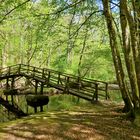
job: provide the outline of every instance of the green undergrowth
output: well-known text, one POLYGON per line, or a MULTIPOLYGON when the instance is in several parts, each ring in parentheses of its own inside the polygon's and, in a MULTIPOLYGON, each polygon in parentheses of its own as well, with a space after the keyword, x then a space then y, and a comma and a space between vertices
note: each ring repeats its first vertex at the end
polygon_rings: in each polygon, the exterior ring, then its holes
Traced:
POLYGON ((63 95, 60 95, 50 96, 50 100, 48 106, 48 110, 70 110, 75 106, 77 105, 81 105, 82 106, 84 104, 88 104, 89 102, 82 99, 78 99, 78 97, 75 97, 71 95, 61 94, 63 95))

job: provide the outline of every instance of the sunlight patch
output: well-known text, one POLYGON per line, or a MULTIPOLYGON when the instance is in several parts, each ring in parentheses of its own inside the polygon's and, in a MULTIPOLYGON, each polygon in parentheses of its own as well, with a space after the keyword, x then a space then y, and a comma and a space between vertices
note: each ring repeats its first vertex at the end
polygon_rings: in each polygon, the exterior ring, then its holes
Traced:
POLYGON ((136 140, 140 140, 140 137, 136 136, 133 135, 132 138, 136 140))

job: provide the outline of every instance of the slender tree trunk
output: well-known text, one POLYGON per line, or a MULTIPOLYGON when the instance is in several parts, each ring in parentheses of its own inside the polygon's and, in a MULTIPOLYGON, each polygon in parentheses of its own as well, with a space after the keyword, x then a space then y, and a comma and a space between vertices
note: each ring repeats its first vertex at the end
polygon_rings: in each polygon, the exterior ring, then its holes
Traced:
POLYGON ((81 70, 80 69, 82 61, 84 51, 85 51, 86 46, 86 42, 88 34, 88 28, 86 27, 85 35, 82 48, 80 55, 78 66, 78 76, 81 77, 81 71, 80 73, 81 70))
MULTIPOLYGON (((138 58, 140 62, 140 1, 138 0, 134 0, 132 1, 133 3, 134 11, 135 15, 134 18, 135 16, 136 28, 136 35, 138 50, 138 58)), ((139 110, 140 108, 140 73, 139 75, 140 71, 140 69, 139 72, 137 76, 138 78, 139 76, 138 80, 139 88, 139 110)), ((136 68, 138 69, 140 68, 136 68)))
POLYGON ((124 110, 125 108, 125 111, 129 112, 129 111, 133 112, 133 106, 129 93, 129 91, 126 85, 124 72, 123 69, 120 55, 119 48, 118 50, 119 46, 117 40, 117 36, 114 24, 113 25, 113 20, 110 9, 109 0, 102 0, 104 9, 104 14, 105 16, 108 29, 109 36, 110 40, 110 45, 112 52, 113 59, 116 72, 116 76, 119 84, 122 95, 122 97, 124 101, 125 105, 124 110))
MULTIPOLYGON (((135 68, 137 80, 137 83, 139 91, 139 98, 140 96, 140 46, 138 44, 139 40, 138 39, 137 28, 137 24, 136 20, 138 20, 138 18, 137 16, 135 20, 134 16, 131 14, 131 11, 129 11, 127 3, 127 1, 125 0, 124 4, 125 3, 124 7, 125 5, 124 9, 125 7, 126 16, 128 21, 130 33, 131 40, 131 44, 134 60, 135 64, 135 68)), ((138 12, 133 9, 135 14, 135 11, 138 16, 137 12, 138 14, 139 12, 138 10, 138 12)), ((138 7, 137 9, 139 9, 138 7)), ((138 102, 140 103, 140 101, 138 102)), ((138 105, 140 106, 140 104, 138 105)), ((139 4, 139 1, 138 2, 139 4)))
POLYGON ((132 95, 131 95, 135 109, 137 106, 139 92, 137 83, 137 79, 135 71, 135 67, 133 57, 131 45, 131 41, 129 27, 126 15, 126 1, 124 0, 125 1, 120 1, 120 18, 122 33, 123 47, 125 59, 127 71, 128 72, 129 80, 130 82, 132 95))

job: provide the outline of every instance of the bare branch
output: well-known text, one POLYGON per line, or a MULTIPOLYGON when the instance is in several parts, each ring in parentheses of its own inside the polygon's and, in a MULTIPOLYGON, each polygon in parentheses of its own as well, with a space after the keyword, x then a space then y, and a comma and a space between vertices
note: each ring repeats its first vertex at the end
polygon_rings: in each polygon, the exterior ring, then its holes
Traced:
POLYGON ((64 11, 70 8, 74 7, 82 2, 86 1, 84 0, 80 0, 74 3, 70 4, 68 4, 68 5, 64 7, 60 7, 54 12, 46 14, 40 14, 34 16, 46 16, 59 14, 64 11))
POLYGON ((110 0, 110 3, 114 5, 115 6, 120 7, 120 2, 116 3, 114 3, 114 2, 110 0))
POLYGON ((85 20, 79 27, 73 34, 71 37, 72 38, 83 26, 84 25, 85 25, 92 16, 96 13, 102 12, 102 10, 97 10, 99 11, 95 11, 90 14, 85 20))
POLYGON ((15 10, 25 4, 31 0, 26 0, 26 1, 16 6, 4 15, 4 17, 0 20, 0 24, 1 23, 5 20, 7 16, 13 12, 15 10))

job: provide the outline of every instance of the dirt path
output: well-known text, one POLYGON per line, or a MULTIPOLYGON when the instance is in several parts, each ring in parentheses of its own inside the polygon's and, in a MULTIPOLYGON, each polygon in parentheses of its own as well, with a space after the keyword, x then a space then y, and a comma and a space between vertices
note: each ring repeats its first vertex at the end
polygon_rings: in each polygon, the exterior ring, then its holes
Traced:
POLYGON ((10 122, 1 124, 0 127, 0 140, 131 140, 135 139, 136 140, 140 140, 140 127, 137 126, 128 121, 127 121, 122 117, 123 115, 117 112, 116 111, 116 106, 108 105, 103 105, 100 104, 96 105, 87 105, 82 107, 77 106, 72 109, 73 110, 67 111, 52 111, 44 113, 38 113, 40 114, 30 116, 25 118, 10 122))

